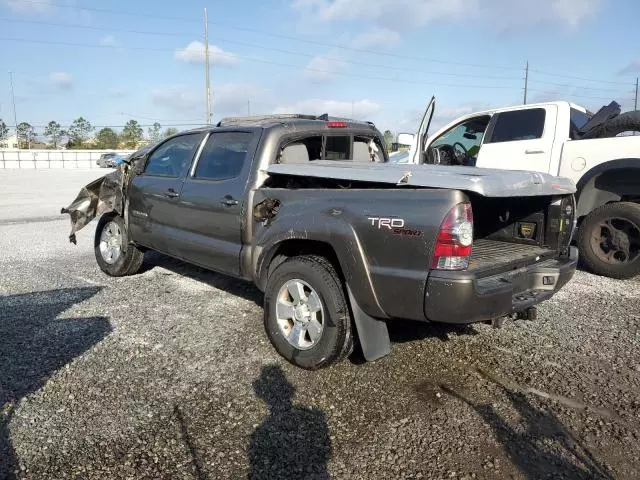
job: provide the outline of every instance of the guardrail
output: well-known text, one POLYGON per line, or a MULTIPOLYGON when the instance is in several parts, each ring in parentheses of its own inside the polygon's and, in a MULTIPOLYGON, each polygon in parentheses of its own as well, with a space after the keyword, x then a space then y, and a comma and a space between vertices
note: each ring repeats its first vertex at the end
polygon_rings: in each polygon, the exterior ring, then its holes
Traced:
POLYGON ((66 168, 76 169, 99 168, 96 163, 102 154, 107 153, 116 153, 123 156, 133 153, 133 150, 26 150, 0 150, 0 168, 7 169, 33 169, 66 168))

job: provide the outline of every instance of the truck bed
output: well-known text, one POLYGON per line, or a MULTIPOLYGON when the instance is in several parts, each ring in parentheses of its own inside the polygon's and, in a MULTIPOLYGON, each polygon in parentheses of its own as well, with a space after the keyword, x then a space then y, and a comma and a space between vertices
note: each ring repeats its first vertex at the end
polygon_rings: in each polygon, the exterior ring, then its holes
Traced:
POLYGON ((509 269, 516 268, 547 258, 552 258, 558 254, 553 250, 535 245, 516 243, 487 239, 476 239, 473 244, 471 258, 470 260, 469 271, 476 273, 480 272, 490 274, 504 270, 505 265, 509 265, 509 269))

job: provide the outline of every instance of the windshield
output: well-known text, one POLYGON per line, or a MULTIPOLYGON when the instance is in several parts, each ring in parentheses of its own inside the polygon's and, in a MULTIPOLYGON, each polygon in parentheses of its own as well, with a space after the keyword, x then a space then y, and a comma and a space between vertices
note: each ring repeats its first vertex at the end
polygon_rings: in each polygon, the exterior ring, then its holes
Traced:
POLYGON ((436 147, 444 145, 448 145, 452 146, 456 143, 462 144, 467 151, 471 151, 474 147, 478 147, 482 141, 482 139, 488 120, 486 121, 484 119, 472 119, 456 126, 446 132, 439 138, 433 142, 432 146, 436 147))

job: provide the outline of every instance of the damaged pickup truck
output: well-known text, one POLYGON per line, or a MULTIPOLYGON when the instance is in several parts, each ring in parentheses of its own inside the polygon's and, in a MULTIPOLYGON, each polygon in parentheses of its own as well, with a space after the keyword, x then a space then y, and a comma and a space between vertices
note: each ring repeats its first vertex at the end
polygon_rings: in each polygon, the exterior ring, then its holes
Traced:
POLYGON ((575 226, 574 184, 567 180, 540 173, 451 167, 388 164, 382 136, 372 124, 321 117, 294 115, 222 120, 218 125, 181 133, 129 158, 117 171, 88 185, 64 212, 72 216, 72 242, 76 231, 101 214, 94 241, 96 261, 104 272, 113 276, 133 275, 140 269, 145 251, 151 249, 197 265, 255 283, 264 293, 264 324, 268 338, 279 353, 295 365, 309 369, 323 368, 349 355, 358 339, 366 360, 378 359, 391 351, 387 323, 404 319, 462 324, 495 320, 513 314, 525 316, 540 302, 549 298, 570 280, 576 268, 577 251, 569 245, 575 226))

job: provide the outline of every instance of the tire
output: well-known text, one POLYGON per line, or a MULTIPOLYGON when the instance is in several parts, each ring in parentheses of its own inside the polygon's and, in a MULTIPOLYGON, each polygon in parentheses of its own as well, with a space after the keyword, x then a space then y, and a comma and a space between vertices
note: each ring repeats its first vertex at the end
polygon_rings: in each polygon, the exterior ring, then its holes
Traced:
POLYGON ((144 253, 133 244, 129 242, 128 235, 123 218, 113 213, 108 213, 101 216, 96 229, 94 240, 94 251, 97 262, 101 270, 105 273, 111 276, 116 277, 126 276, 135 274, 139 271, 144 259, 144 253), (108 243, 107 238, 119 237, 119 241, 114 240, 112 248, 108 248, 108 243), (111 257, 104 251, 106 250, 115 253, 111 257), (119 235, 110 235, 108 231, 115 232, 119 232, 119 235))
POLYGON ((265 290, 264 305, 264 323, 267 336, 278 353, 292 364, 305 369, 314 370, 326 367, 345 358, 353 349, 352 321, 342 282, 333 265, 325 257, 311 256, 299 256, 290 258, 277 266, 269 276, 265 290), (303 311, 298 321, 294 316, 296 300, 290 292, 295 285, 302 285, 307 301, 298 302, 303 311), (312 333, 311 323, 322 325, 321 334, 314 339, 312 333), (321 310, 304 317, 304 304, 310 313, 319 305, 321 310), (295 338, 294 331, 297 325, 300 341, 290 340, 286 337, 295 338))
POLYGON ((594 210, 584 219, 580 228, 577 239, 581 260, 588 269, 596 274, 618 279, 628 279, 640 274, 640 205, 628 202, 620 202, 605 205, 594 210), (625 241, 630 242, 627 249, 628 255, 623 252, 625 241), (615 230, 621 231, 625 234, 621 236, 615 230))
POLYGON ((640 111, 631 111, 619 115, 588 132, 580 138, 582 139, 605 138, 614 137, 624 132, 640 132, 640 111))

